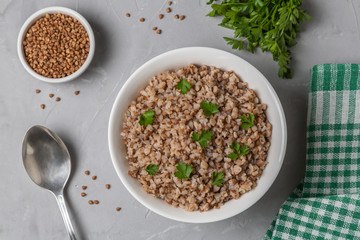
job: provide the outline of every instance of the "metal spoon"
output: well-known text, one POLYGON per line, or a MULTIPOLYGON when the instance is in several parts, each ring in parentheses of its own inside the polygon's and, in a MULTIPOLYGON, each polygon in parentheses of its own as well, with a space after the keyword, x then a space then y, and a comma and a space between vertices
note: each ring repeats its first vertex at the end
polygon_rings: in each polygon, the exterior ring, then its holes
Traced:
POLYGON ((68 233, 71 240, 75 240, 75 234, 68 214, 63 195, 63 190, 70 174, 71 168, 70 155, 63 141, 54 133, 42 126, 34 126, 28 130, 24 138, 23 142, 22 157, 25 168, 32 181, 41 187, 46 189, 53 193, 58 203, 68 233))

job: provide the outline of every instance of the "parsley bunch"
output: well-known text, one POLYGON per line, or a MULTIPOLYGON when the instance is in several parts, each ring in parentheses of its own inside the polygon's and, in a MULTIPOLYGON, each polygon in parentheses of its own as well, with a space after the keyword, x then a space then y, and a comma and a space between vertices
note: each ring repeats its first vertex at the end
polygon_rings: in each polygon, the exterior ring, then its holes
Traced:
POLYGON ((299 30, 299 23, 310 19, 310 16, 301 9, 302 0, 223 0, 221 4, 212 3, 216 0, 209 0, 208 4, 212 4, 211 6, 213 10, 207 15, 211 17, 218 16, 224 16, 223 21, 218 25, 234 30, 234 38, 223 37, 231 45, 233 49, 243 50, 245 47, 248 51, 253 53, 255 48, 259 47, 263 52, 268 51, 272 53, 274 60, 278 62, 279 66, 278 76, 284 78, 291 78, 291 71, 289 66, 291 59, 291 53, 289 48, 296 45, 296 37, 299 30))

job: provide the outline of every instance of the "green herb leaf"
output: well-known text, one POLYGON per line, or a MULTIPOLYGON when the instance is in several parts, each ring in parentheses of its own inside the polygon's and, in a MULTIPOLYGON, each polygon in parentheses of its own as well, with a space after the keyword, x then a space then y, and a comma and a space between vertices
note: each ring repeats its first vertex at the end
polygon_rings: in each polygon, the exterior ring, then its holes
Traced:
POLYGON ((147 110, 145 113, 140 116, 139 124, 142 126, 143 125, 147 126, 148 125, 153 123, 153 118, 155 114, 155 112, 151 110, 147 110))
POLYGON ((198 133, 194 132, 193 133, 191 139, 195 141, 198 141, 200 137, 200 135, 198 133))
POLYGON ((225 37, 226 42, 234 49, 240 50, 245 49, 253 54, 255 49, 259 48, 263 51, 271 52, 273 56, 274 61, 277 61, 279 66, 278 75, 283 78, 291 78, 291 71, 289 66, 291 61, 291 53, 289 49, 296 44, 295 40, 300 30, 299 24, 312 18, 301 9, 302 0, 293 0, 289 1, 283 0, 254 0, 250 1, 236 0, 224 0, 218 5, 215 0, 210 0, 206 3, 211 5, 212 11, 206 15, 212 17, 219 16, 223 16, 220 26, 234 30, 234 38, 225 37))
POLYGON ((177 171, 174 174, 177 178, 181 179, 185 179, 189 178, 190 175, 193 170, 192 166, 187 164, 183 162, 179 162, 177 166, 176 167, 177 171))
POLYGON ((210 117, 212 113, 213 114, 217 112, 219 112, 219 106, 215 104, 214 104, 211 102, 202 101, 201 104, 201 108, 204 112, 204 115, 208 117, 210 117))
POLYGON ((255 118, 253 114, 249 113, 248 112, 248 117, 244 116, 240 116, 241 122, 241 127, 245 129, 249 129, 251 127, 255 125, 254 122, 255 118))
POLYGON ((183 95, 187 93, 191 88, 191 84, 185 79, 183 78, 176 86, 179 91, 180 89, 181 94, 183 94, 183 95))
POLYGON ((248 146, 244 145, 245 146, 242 146, 238 152, 239 157, 240 156, 247 155, 249 153, 249 149, 248 146))
POLYGON ((159 168, 159 165, 149 164, 145 169, 145 171, 147 171, 149 175, 155 175, 159 168))
POLYGON ((215 173, 214 171, 212 174, 212 182, 211 184, 213 185, 222 186, 224 181, 224 179, 223 181, 224 176, 223 172, 215 173))
POLYGON ((209 142, 211 139, 213 133, 211 131, 207 130, 203 130, 200 135, 198 133, 194 132, 193 133, 191 139, 198 142, 202 148, 207 147, 209 142))
POLYGON ((235 159, 239 158, 239 155, 238 155, 234 152, 233 152, 229 154, 228 153, 227 157, 233 160, 237 160, 235 159))
POLYGON ((231 153, 227 155, 227 157, 233 160, 235 160, 241 156, 246 155, 249 153, 249 149, 248 146, 244 145, 241 147, 240 148, 240 144, 236 142, 232 142, 232 144, 230 146, 231 150, 232 148, 234 152, 231 153))
POLYGON ((240 144, 238 142, 234 142, 234 140, 230 146, 230 148, 234 150, 234 152, 237 152, 235 153, 239 152, 240 148, 240 144))

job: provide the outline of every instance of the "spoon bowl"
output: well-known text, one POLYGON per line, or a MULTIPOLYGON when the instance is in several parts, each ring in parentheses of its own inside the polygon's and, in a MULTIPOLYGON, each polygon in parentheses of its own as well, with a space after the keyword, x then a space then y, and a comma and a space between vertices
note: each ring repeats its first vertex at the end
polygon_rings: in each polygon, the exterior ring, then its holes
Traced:
POLYGON ((24 138, 23 143, 22 155, 24 166, 29 176, 35 184, 43 188, 48 190, 53 193, 57 201, 67 229, 69 234, 70 239, 75 239, 75 236, 66 207, 63 195, 63 190, 70 175, 71 167, 70 155, 63 141, 54 133, 48 129, 42 126, 34 126, 28 130, 24 138))
POLYGON ((27 172, 30 177, 35 183, 41 187, 51 191, 52 192, 57 192, 62 191, 69 177, 71 169, 70 155, 63 141, 55 134, 45 127, 39 126, 34 126, 28 130, 25 136, 23 144, 23 153, 22 153, 24 165, 27 172))

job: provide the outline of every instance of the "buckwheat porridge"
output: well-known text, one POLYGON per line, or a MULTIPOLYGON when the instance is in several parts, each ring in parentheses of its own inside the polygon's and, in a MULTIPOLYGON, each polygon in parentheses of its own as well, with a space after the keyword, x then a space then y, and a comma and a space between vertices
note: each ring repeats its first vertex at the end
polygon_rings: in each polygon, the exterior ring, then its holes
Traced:
POLYGON ((237 199, 247 192, 256 187, 257 182, 267 164, 267 155, 270 145, 272 126, 267 119, 266 112, 267 106, 263 104, 252 89, 248 88, 248 84, 239 79, 233 71, 224 71, 215 67, 190 65, 174 71, 167 71, 153 77, 145 88, 127 109, 121 134, 125 143, 129 168, 128 174, 139 181, 144 191, 156 197, 164 200, 175 207, 181 207, 188 211, 205 211, 219 207, 231 199, 237 199))

